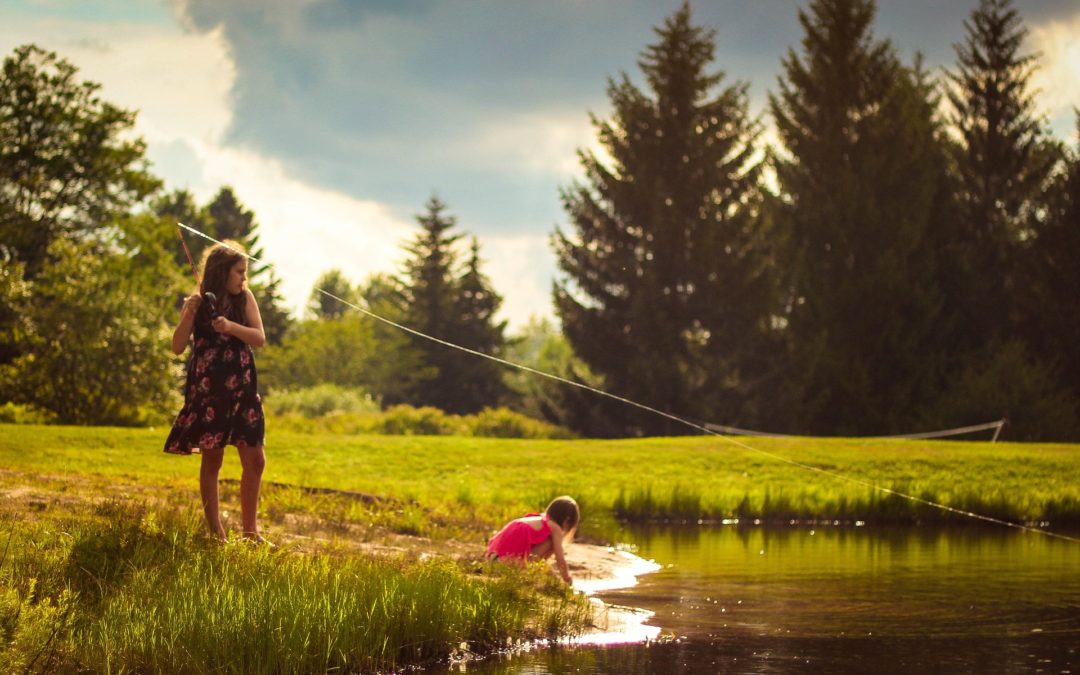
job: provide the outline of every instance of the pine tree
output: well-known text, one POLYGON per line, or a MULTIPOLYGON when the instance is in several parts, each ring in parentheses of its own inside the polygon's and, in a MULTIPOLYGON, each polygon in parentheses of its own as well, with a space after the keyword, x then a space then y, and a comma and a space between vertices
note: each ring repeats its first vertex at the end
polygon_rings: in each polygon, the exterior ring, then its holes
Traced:
MULTIPOLYGON (((1034 354, 1045 363, 1054 364, 1063 384, 1071 389, 1076 401, 1080 401, 1080 352, 1076 348, 1076 340, 1080 332, 1080 250, 1080 111, 1077 111, 1077 146, 1066 155, 1063 170, 1058 174, 1042 201, 1044 216, 1034 229, 1035 235, 1025 250, 1020 287, 1020 302, 1023 332, 1034 354)), ((1059 438, 1054 440, 1078 440, 1059 438)))
MULTIPOLYGON (((426 203, 426 213, 416 218, 423 231, 405 249, 408 254, 402 276, 395 280, 391 290, 382 285, 368 290, 365 299, 370 302, 388 292, 404 325, 427 335, 480 352, 498 356, 503 350, 505 323, 494 323, 494 314, 502 301, 479 270, 479 247, 474 240, 470 258, 459 273, 458 255, 454 248, 463 235, 449 233, 456 225, 456 220, 444 213, 446 205, 435 196, 426 203)), ((506 392, 501 371, 494 362, 412 335, 413 350, 421 355, 420 362, 431 369, 432 376, 418 379, 404 394, 404 402, 420 406, 433 406, 452 413, 472 413, 486 406, 497 405, 506 392)))
POLYGON ((1036 66, 1036 55, 1022 52, 1027 31, 1010 0, 982 0, 965 25, 967 38, 955 47, 958 59, 957 70, 948 75, 953 85, 948 95, 953 111, 950 122, 960 137, 954 153, 954 169, 958 183, 961 233, 955 253, 963 282, 952 293, 952 310, 962 317, 967 330, 964 346, 972 349, 992 340, 1016 334, 1015 273, 1021 242, 1030 235, 1024 227, 1034 202, 1043 189, 1058 157, 1050 150, 1035 110, 1035 100, 1028 83, 1036 66))
MULTIPOLYGON (((151 205, 152 210, 158 217, 186 225, 200 232, 212 234, 209 229, 210 217, 205 207, 199 207, 189 190, 179 189, 160 195, 152 200, 151 205)), ((204 250, 209 242, 205 239, 181 230, 181 235, 186 243, 193 260, 198 263, 204 250)), ((173 249, 174 258, 178 266, 182 266, 185 270, 189 270, 189 262, 183 246, 178 243, 173 249)))
MULTIPOLYGON (((264 253, 259 244, 258 226, 253 212, 242 205, 231 188, 223 186, 205 209, 217 240, 235 240, 244 246, 248 255, 260 261, 264 260, 264 253)), ((263 262, 250 262, 248 276, 251 289, 259 306, 267 342, 271 344, 280 344, 291 323, 288 312, 283 306, 283 300, 279 288, 281 280, 273 269, 263 262)))
MULTIPOLYGON (((444 214, 445 204, 433 196, 425 205, 427 212, 416 218, 423 231, 405 249, 409 256, 405 264, 403 277, 398 279, 399 294, 398 304, 405 325, 427 335, 444 340, 452 340, 455 303, 454 272, 456 257, 453 247, 461 235, 448 233, 455 225, 455 219, 444 214)), ((408 393, 408 404, 433 406, 448 411, 455 408, 455 383, 446 376, 454 370, 448 364, 455 359, 466 357, 444 346, 413 335, 412 342, 425 364, 433 368, 436 376, 408 393)))
POLYGON ((796 387, 792 430, 807 433, 884 433, 905 427, 936 377, 941 292, 935 281, 938 218, 944 203, 944 152, 938 138, 931 88, 920 68, 904 68, 888 41, 876 41, 870 32, 876 8, 872 0, 816 0, 798 14, 805 33, 802 55, 789 50, 777 94, 770 96, 770 106, 784 148, 775 165, 783 202, 776 216, 786 247, 782 266, 788 271, 790 360, 786 381, 796 387))
MULTIPOLYGON (((474 236, 471 241, 470 254, 463 271, 456 283, 456 318, 458 325, 453 341, 472 350, 494 356, 502 356, 507 344, 505 333, 507 321, 496 322, 495 316, 503 300, 493 288, 489 280, 480 271, 479 242, 474 236)), ((450 363, 456 372, 453 376, 457 383, 456 406, 461 412, 474 412, 483 408, 497 406, 507 398, 509 390, 504 380, 504 367, 491 360, 476 357, 467 359, 457 359, 450 363)))
MULTIPOLYGON (((715 50, 715 32, 693 25, 688 3, 656 29, 658 42, 646 48, 639 63, 650 92, 642 91, 625 75, 607 85, 614 116, 609 122, 593 118, 600 142, 610 157, 608 164, 588 150, 579 153, 588 183, 572 185, 561 193, 574 233, 554 232, 553 245, 564 277, 554 285, 555 306, 573 350, 604 383, 609 391, 666 411, 707 420, 738 420, 751 395, 746 386, 760 374, 774 302, 767 255, 758 238, 759 165, 752 160, 760 125, 749 117, 745 83, 719 88, 725 74, 708 71, 715 50)), ((595 403, 619 416, 620 433, 683 433, 661 417, 595 403)))

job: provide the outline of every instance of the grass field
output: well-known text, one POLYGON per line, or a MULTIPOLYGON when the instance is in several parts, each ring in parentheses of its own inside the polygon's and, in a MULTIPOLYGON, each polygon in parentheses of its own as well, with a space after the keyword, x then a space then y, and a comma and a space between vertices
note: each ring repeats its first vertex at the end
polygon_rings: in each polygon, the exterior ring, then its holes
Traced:
MULTIPOLYGON (((0 659, 13 673, 62 671, 299 673, 333 670, 366 673, 451 657, 455 652, 492 650, 511 640, 578 632, 588 624, 587 602, 566 592, 540 565, 521 571, 480 561, 483 539, 505 519, 542 507, 553 495, 572 494, 583 506, 582 539, 602 539, 613 516, 633 520, 752 518, 786 522, 796 518, 892 523, 973 521, 782 461, 778 457, 993 517, 1070 529, 1080 522, 1080 446, 837 439, 745 439, 751 450, 716 436, 625 440, 508 440, 454 437, 310 435, 273 431, 272 419, 260 520, 266 533, 283 546, 276 551, 242 545, 216 546, 208 541, 197 505, 198 457, 167 456, 160 450, 167 430, 0 425, 0 659)), ((237 531, 237 457, 227 455, 222 496, 227 527, 237 531)))
MULTIPOLYGON (((271 419, 266 480, 287 485, 359 492, 389 499, 407 522, 398 525, 428 535, 441 528, 459 529, 461 535, 478 534, 525 509, 541 508, 555 494, 571 494, 582 503, 586 518, 609 512, 628 519, 716 519, 736 516, 780 520, 795 518, 858 519, 870 522, 956 521, 957 516, 780 461, 767 453, 944 504, 1010 520, 1068 526, 1080 525, 1080 445, 843 439, 748 439, 741 441, 762 452, 749 450, 717 436, 623 440, 518 440, 458 437, 306 435, 274 431, 271 419)), ((159 451, 166 430, 0 425, 0 468, 41 475, 69 475, 150 486, 195 486, 198 458, 169 456, 159 451)), ((276 497, 300 507, 314 498, 284 490, 268 491, 267 509, 274 510, 276 497)), ((237 478, 240 464, 229 456, 222 476, 237 478)))

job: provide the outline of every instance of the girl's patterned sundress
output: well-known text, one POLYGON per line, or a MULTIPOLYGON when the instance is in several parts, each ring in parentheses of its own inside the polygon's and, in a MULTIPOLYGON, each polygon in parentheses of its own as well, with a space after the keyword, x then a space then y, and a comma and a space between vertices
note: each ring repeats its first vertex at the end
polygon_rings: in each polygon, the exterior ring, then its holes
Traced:
POLYGON ((194 325, 194 351, 187 364, 185 388, 185 402, 175 421, 164 447, 166 453, 185 454, 232 445, 260 446, 264 444, 265 425, 261 399, 258 393, 256 370, 251 347, 238 338, 215 331, 212 326, 208 303, 203 302, 198 309, 194 325))

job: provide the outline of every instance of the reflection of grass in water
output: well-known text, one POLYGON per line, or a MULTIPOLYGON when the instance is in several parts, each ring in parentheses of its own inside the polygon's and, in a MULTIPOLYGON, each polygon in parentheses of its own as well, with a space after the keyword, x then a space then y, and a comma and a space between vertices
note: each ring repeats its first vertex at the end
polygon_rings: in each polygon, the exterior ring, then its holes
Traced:
POLYGON ((362 673, 445 657, 465 641, 474 652, 503 645, 508 638, 561 634, 583 625, 587 603, 553 582, 538 567, 491 566, 485 579, 474 576, 472 568, 444 559, 420 561, 402 557, 389 559, 329 552, 302 554, 240 544, 223 546, 207 543, 199 514, 155 511, 143 506, 108 502, 100 506, 70 514, 46 514, 35 522, 10 522, 0 565, 0 659, 10 671, 51 672, 60 671, 306 673, 340 669, 362 673))
MULTIPOLYGON (((333 506, 307 494, 297 495, 287 509, 340 510, 345 523, 365 518, 393 529, 390 511, 401 511, 399 530, 480 540, 495 527, 525 511, 542 509, 553 495, 571 494, 581 502, 588 532, 590 514, 615 512, 626 518, 687 520, 731 518, 866 520, 872 522, 953 522, 964 518, 792 465, 712 436, 619 440, 520 440, 459 437, 311 435, 269 431, 267 481, 360 492, 386 498, 397 507, 333 506), (421 510, 406 512, 400 506, 413 500, 421 510)), ((765 452, 962 509, 1011 520, 1080 524, 1080 445, 853 439, 755 439, 742 441, 765 452)), ((158 453, 165 430, 55 427, 0 425, 0 465, 22 471, 69 474, 89 468, 104 476, 166 486, 193 484, 197 460, 158 453)), ((222 475, 236 478, 239 464, 229 456, 222 475)))

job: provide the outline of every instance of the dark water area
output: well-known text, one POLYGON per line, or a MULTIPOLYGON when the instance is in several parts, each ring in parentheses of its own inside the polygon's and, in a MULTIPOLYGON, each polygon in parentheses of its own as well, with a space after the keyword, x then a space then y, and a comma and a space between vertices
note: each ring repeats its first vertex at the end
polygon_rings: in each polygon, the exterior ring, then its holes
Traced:
POLYGON ((495 673, 783 673, 794 672, 915 673, 1080 673, 1080 543, 1017 531, 977 527, 950 529, 878 529, 862 527, 700 527, 627 529, 614 533, 615 540, 633 545, 640 556, 657 561, 662 569, 640 578, 635 587, 599 594, 606 603, 645 609, 653 613, 647 623, 660 628, 660 638, 647 643, 612 645, 561 645, 454 666, 448 672, 495 673))

